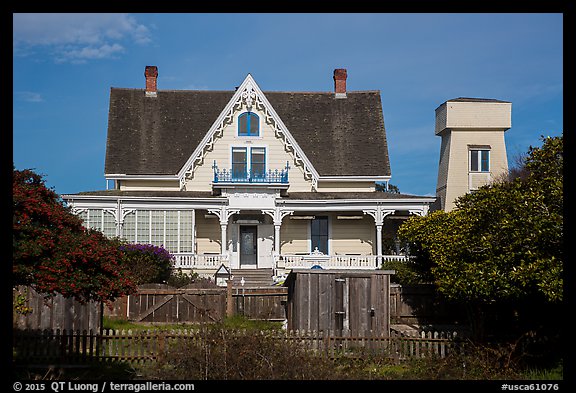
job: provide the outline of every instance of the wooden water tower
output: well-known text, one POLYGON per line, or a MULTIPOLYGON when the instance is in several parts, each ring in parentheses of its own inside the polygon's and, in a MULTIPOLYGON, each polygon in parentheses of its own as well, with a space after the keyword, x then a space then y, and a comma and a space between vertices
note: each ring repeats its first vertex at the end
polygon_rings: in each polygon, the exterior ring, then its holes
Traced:
POLYGON ((441 210, 451 211, 455 206, 454 202, 458 197, 475 190, 507 173, 508 166, 504 134, 511 126, 511 103, 494 99, 472 98, 460 98, 446 101, 436 109, 435 135, 442 137, 436 194, 441 210))

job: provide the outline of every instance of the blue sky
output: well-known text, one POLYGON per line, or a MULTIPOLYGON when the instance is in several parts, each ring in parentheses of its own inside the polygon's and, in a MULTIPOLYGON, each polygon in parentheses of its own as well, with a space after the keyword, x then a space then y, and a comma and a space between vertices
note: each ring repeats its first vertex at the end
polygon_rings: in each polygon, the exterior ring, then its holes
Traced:
POLYGON ((392 172, 391 183, 397 185, 404 194, 435 195, 440 145, 440 138, 434 135, 435 109, 447 100, 459 97, 493 98, 512 102, 512 128, 505 133, 509 162, 516 155, 541 144, 540 135, 561 136, 563 128, 563 15, 549 13, 407 14, 163 14, 13 14, 13 160, 17 169, 32 168, 46 176, 47 184, 60 194, 105 189, 104 164, 110 87, 144 88, 144 66, 155 65, 159 68, 158 89, 234 90, 250 72, 263 91, 333 91, 333 69, 346 68, 348 72, 347 90, 380 90, 392 172))

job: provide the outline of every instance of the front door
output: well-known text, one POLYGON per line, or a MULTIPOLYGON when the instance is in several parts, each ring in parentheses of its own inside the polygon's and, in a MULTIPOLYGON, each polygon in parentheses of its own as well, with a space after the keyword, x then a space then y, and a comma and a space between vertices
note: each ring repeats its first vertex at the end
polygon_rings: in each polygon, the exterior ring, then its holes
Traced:
POLYGON ((257 249, 257 226, 248 226, 240 225, 240 267, 256 267, 258 254, 257 249))

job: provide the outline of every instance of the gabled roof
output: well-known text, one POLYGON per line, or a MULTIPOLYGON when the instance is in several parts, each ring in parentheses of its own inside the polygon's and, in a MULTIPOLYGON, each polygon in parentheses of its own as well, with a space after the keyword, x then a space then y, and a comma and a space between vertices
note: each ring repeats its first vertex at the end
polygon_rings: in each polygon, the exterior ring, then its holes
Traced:
MULTIPOLYGON (((175 176, 184 166, 215 121, 234 95, 235 91, 190 91, 158 90, 157 97, 146 97, 144 89, 111 88, 105 170, 105 174, 148 175, 162 175, 175 176)), ((336 99, 333 92, 262 92, 320 176, 390 176, 390 168, 380 95, 378 91, 363 91, 359 92, 347 92, 347 98, 336 99)))
POLYGON ((334 99, 334 93, 278 92, 263 92, 273 107, 321 176, 390 176, 390 168, 380 94, 378 91, 349 91, 345 99, 334 99))
POLYGON ((233 95, 234 91, 166 91, 160 90, 155 98, 146 97, 144 89, 111 88, 105 166, 105 174, 156 175, 175 175, 183 166, 233 95))

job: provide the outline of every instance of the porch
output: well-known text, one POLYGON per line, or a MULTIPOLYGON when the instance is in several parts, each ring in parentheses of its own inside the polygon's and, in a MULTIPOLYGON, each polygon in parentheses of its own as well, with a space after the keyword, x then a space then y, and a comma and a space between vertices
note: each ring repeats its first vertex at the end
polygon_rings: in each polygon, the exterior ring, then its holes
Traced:
POLYGON ((378 269, 386 260, 405 260, 406 251, 398 241, 396 233, 402 222, 413 215, 425 215, 433 198, 389 194, 377 192, 331 193, 290 193, 283 196, 273 189, 253 188, 223 189, 221 194, 216 196, 206 192, 147 192, 111 190, 67 197, 67 201, 88 227, 102 231, 107 236, 117 236, 130 242, 161 245, 175 255, 174 267, 211 277, 222 264, 233 271, 270 270, 278 277, 294 269, 309 269, 316 266, 325 269, 378 269))

